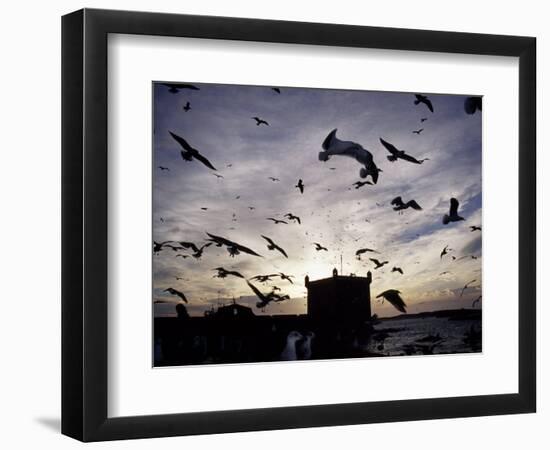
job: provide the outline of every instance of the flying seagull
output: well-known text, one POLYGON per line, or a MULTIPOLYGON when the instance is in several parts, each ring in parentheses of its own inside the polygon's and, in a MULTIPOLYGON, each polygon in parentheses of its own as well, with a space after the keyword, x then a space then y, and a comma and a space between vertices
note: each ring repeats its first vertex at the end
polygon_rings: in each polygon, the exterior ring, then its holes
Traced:
POLYGON ((180 297, 183 302, 188 303, 188 301, 185 295, 180 291, 171 287, 168 288, 163 291, 166 292, 167 292, 173 295, 178 295, 176 296, 180 297))
POLYGON ((212 242, 210 242, 205 244, 201 247, 194 253, 191 255, 196 259, 200 259, 202 256, 204 249, 212 245, 212 242))
POLYGON ((443 217, 442 222, 445 226, 446 225, 451 222, 455 222, 463 220, 465 220, 463 217, 459 216, 457 210, 458 212, 459 203, 457 199, 455 198, 451 198, 450 201, 450 206, 449 215, 445 214, 443 217))
POLYGON ((304 185, 302 179, 299 179, 297 185, 294 186, 299 189, 302 195, 304 191, 304 185))
POLYGON ((277 250, 287 258, 288 258, 288 256, 285 250, 276 244, 275 244, 273 240, 266 236, 262 235, 261 236, 262 238, 268 242, 267 248, 269 249, 267 250, 277 250))
POLYGON ((421 135, 419 134, 424 130, 422 127, 421 129, 415 130, 412 131, 413 134, 421 135))
POLYGON ((355 186, 355 189, 358 189, 365 185, 373 185, 373 183, 369 181, 358 181, 352 184, 355 186))
POLYGON ((168 171, 171 170, 167 167, 162 166, 158 166, 158 168, 162 171, 168 171))
POLYGON ((171 132, 169 132, 172 137, 185 149, 181 151, 182 158, 186 161, 192 161, 194 158, 212 170, 216 170, 216 168, 212 165, 208 159, 199 153, 199 151, 190 146, 183 138, 171 132))
POLYGON ((434 112, 433 106, 431 101, 427 98, 429 97, 419 94, 415 94, 416 99, 414 102, 415 105, 417 105, 421 103, 425 104, 432 113, 434 112))
POLYGON ((154 242, 153 253, 159 253, 162 249, 165 246, 171 242, 173 241, 166 241, 159 243, 155 241, 154 242))
POLYGON ((245 278, 243 275, 236 271, 233 271, 227 270, 222 267, 218 267, 214 269, 212 269, 218 272, 214 277, 225 278, 229 275, 230 275, 241 278, 245 278))
POLYGON ((187 112, 191 109, 190 104, 190 103, 191 102, 187 101, 185 106, 183 108, 184 111, 187 112))
POLYGON ((259 126, 262 124, 266 124, 264 125, 269 126, 269 124, 268 122, 264 120, 259 118, 260 117, 252 117, 252 119, 256 121, 256 125, 259 126))
POLYGON ((267 275, 258 275, 251 278, 251 280, 253 280, 258 281, 262 283, 267 283, 265 282, 270 281, 271 278, 278 276, 278 274, 269 274, 267 275))
POLYGON ((195 252, 199 252, 199 248, 193 242, 181 241, 177 243, 185 249, 191 249, 195 252))
POLYGON ((248 285, 260 300, 260 301, 256 303, 256 307, 261 308, 265 307, 272 301, 278 302, 286 300, 290 298, 288 295, 282 295, 276 294, 274 290, 273 290, 267 294, 264 294, 250 282, 246 281, 248 285))
POLYGON ((301 224, 301 220, 300 217, 296 216, 291 213, 288 213, 283 216, 298 223, 299 224, 301 224))
POLYGON ((471 232, 477 231, 481 231, 481 227, 479 226, 471 226, 469 227, 471 232))
POLYGON ((179 92, 180 89, 201 90, 199 88, 191 84, 177 83, 161 83, 165 86, 169 88, 169 92, 174 94, 179 92))
POLYGON ((347 156, 353 158, 365 167, 360 168, 360 178, 366 178, 370 175, 374 184, 376 185, 380 171, 374 162, 372 154, 367 150, 363 148, 360 144, 350 141, 343 141, 337 138, 336 135, 337 129, 333 129, 328 135, 322 143, 322 147, 324 151, 320 152, 318 156, 319 160, 325 162, 329 160, 331 156, 338 155, 347 156))
POLYGON ((271 90, 275 91, 277 94, 281 94, 280 88, 274 87, 272 87, 271 90))
POLYGON ((405 203, 403 202, 401 197, 399 196, 390 201, 392 205, 394 205, 393 211, 401 211, 406 209, 410 207, 416 210, 422 210, 421 206, 414 200, 411 200, 405 203))
POLYGON ((441 252, 440 255, 440 259, 442 259, 442 257, 446 255, 449 252, 453 250, 448 248, 449 247, 447 244, 441 252))
POLYGON ((373 258, 369 258, 371 262, 372 261, 375 265, 375 268, 373 269, 378 269, 384 266, 384 265, 390 263, 387 261, 380 262, 378 259, 373 258))
POLYGON ((273 218, 270 217, 265 220, 268 220, 272 221, 276 224, 282 223, 284 224, 288 224, 288 222, 286 222, 286 221, 273 218))
POLYGON ((287 275, 282 272, 279 272, 279 275, 282 280, 284 280, 288 281, 292 284, 294 284, 291 278, 295 277, 291 275, 287 275))
POLYGON ((255 256, 261 257, 262 256, 251 249, 225 238, 215 235, 209 233, 205 233, 209 236, 211 242, 215 243, 217 247, 226 246, 228 253, 233 257, 242 253, 246 253, 255 256))
POLYGON ((221 175, 216 173, 212 173, 212 175, 216 176, 218 178, 225 178, 221 175))
POLYGON ((424 160, 419 160, 412 156, 407 154, 405 151, 397 149, 395 146, 381 138, 380 137, 380 141, 383 145, 391 154, 386 157, 390 162, 394 162, 398 160, 398 159, 402 159, 409 162, 417 164, 422 164, 424 160))
POLYGON ((422 123, 428 120, 428 118, 424 117, 420 119, 421 123, 422 123))
POLYGON ((393 267, 391 271, 392 273, 394 272, 398 272, 402 274, 403 276, 403 270, 399 267, 393 267))
POLYGON ((377 298, 383 297, 386 300, 400 312, 406 313, 406 305, 400 295, 402 293, 398 290, 391 289, 383 292, 376 297, 377 298))
POLYGON ((467 114, 471 115, 475 114, 478 110, 482 112, 482 97, 467 97, 464 101, 464 109, 467 114))
POLYGON ((360 248, 362 249, 358 249, 355 254, 359 260, 361 259, 361 255, 368 252, 379 253, 379 252, 373 249, 367 248, 360 248))
POLYGON ((272 176, 268 177, 271 181, 276 182, 280 181, 281 180, 275 177, 270 177, 272 176))
POLYGON ((472 280, 465 284, 463 288, 462 289, 460 296, 461 298, 464 292, 469 286, 470 284, 475 282, 477 280, 475 279, 473 280, 472 280))
POLYGON ((328 249, 320 244, 316 242, 314 242, 314 244, 316 247, 316 251, 322 251, 320 250, 328 251, 328 249))

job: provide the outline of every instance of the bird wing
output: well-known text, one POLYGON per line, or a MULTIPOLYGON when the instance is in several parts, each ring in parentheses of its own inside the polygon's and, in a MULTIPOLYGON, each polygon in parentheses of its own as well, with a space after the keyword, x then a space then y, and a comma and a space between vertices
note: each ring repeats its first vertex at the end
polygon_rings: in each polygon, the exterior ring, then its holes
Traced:
POLYGON ((422 210, 422 208, 415 200, 411 200, 406 204, 410 207, 416 210, 422 210))
POLYGON ((275 244, 273 244, 275 248, 279 251, 287 258, 288 258, 288 256, 284 249, 283 249, 279 246, 275 244))
POLYGON ((237 243, 232 243, 231 247, 232 246, 238 249, 239 251, 256 256, 260 257, 262 256, 249 248, 244 246, 237 243))
POLYGON ((210 162, 207 158, 200 154, 200 153, 196 151, 194 152, 193 153, 193 157, 202 163, 209 168, 213 170, 217 170, 210 162))
POLYGON ((377 265, 380 265, 380 261, 374 258, 368 258, 377 265))
POLYGON ((406 313, 406 305, 400 295, 400 291, 391 289, 383 292, 376 297, 378 298, 382 296, 400 312, 406 313))
POLYGON ((246 281, 248 285, 251 289, 262 302, 266 304, 269 303, 269 299, 257 288, 251 283, 248 281, 246 281))
POLYGON ((275 245, 273 241, 268 237, 263 235, 260 236, 267 241, 272 245, 275 245))
POLYGON ((421 164, 421 162, 414 157, 405 153, 401 154, 398 157, 409 162, 417 164, 421 164))
POLYGON ((395 155, 400 152, 399 151, 395 146, 388 142, 380 138, 380 141, 382 144, 392 155, 395 155))
POLYGON ((399 196, 395 198, 391 201, 392 206, 393 205, 398 206, 403 206, 404 204, 401 197, 399 196))
POLYGON ((433 106, 431 100, 430 100, 426 97, 425 96, 423 101, 431 112, 433 113, 434 111, 433 106))
POLYGON ((187 249, 191 248, 192 250, 196 252, 199 250, 198 248, 194 243, 190 242, 180 241, 182 242, 178 242, 181 246, 187 249))
POLYGON ((170 131, 169 132, 170 134, 185 150, 193 152, 195 149, 189 145, 185 139, 170 131))
POLYGON ((455 198, 451 198, 450 203, 450 216, 454 216, 457 215, 459 204, 458 200, 455 198))

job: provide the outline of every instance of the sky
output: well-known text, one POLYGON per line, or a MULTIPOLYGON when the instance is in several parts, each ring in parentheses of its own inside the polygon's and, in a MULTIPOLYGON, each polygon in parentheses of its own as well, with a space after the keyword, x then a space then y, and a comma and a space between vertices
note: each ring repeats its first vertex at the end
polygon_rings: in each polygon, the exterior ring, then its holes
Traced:
POLYGON ((331 276, 334 267, 345 275, 365 276, 372 270, 371 308, 379 317, 399 315, 398 310, 374 297, 387 289, 400 289, 409 313, 467 307, 481 294, 481 231, 472 232, 469 226, 481 226, 481 177, 482 115, 464 113, 464 95, 427 94, 434 105, 434 114, 424 104, 414 105, 414 93, 403 93, 280 87, 280 95, 267 86, 203 84, 184 79, 201 90, 184 89, 172 94, 162 83, 153 83, 154 116, 153 153, 153 241, 192 241, 200 247, 208 238, 206 232, 227 238, 252 249, 262 257, 244 254, 231 257, 224 247, 208 246, 200 259, 175 257, 177 253, 166 247, 153 257, 153 300, 169 302, 154 304, 155 317, 174 315, 178 299, 163 290, 171 286, 186 294, 188 314, 200 317, 206 310, 234 301, 252 307, 256 314, 306 314, 305 274, 314 280, 331 276), (377 184, 354 189, 361 165, 352 158, 334 155, 325 163, 318 158, 324 138, 335 128, 339 139, 356 142, 372 153, 376 165, 382 170, 377 184), (272 284, 253 283, 266 294, 274 284, 291 299, 256 308, 257 298, 242 278, 216 278, 216 266, 242 273, 245 277, 282 272, 293 276, 294 284, 277 278, 272 284), (170 136, 169 131, 181 136, 211 162, 216 172, 197 161, 184 161, 180 155, 181 146, 170 136), (390 162, 380 137, 419 159, 430 158, 420 165, 401 160, 390 162), (443 225, 442 216, 448 212, 451 196, 460 200, 459 214, 466 220, 443 225), (406 209, 400 214, 392 209, 391 200, 399 195, 406 202, 414 198, 423 210, 406 209), (288 259, 276 251, 270 251, 261 235, 268 236, 288 253, 288 259), (380 254, 366 253, 358 260, 354 252, 363 247, 375 248, 380 254), (301 225, 282 217, 289 212, 301 218, 301 225), (369 257, 390 263, 376 270, 369 257), (301 178, 305 186, 303 195, 294 187, 301 178), (447 244, 452 251, 441 259, 439 254, 447 244), (253 116, 264 119, 270 124, 257 126, 253 116), (288 224, 273 224, 268 217, 286 220, 288 224), (323 245, 329 251, 316 251, 314 241, 323 245), (394 266, 401 268, 405 274, 390 271, 394 266), (463 286, 470 281, 470 287, 460 296, 463 286), (188 101, 192 110, 182 110, 188 101), (423 127, 421 134, 411 133, 423 127))

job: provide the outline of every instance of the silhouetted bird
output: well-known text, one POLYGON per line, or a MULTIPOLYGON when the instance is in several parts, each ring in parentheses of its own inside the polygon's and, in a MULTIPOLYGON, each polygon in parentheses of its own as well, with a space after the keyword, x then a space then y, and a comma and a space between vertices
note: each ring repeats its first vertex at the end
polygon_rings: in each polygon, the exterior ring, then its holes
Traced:
POLYGON ((158 166, 158 168, 162 171, 168 171, 171 170, 167 167, 162 166, 158 166))
POLYGON ((361 170, 359 174, 361 178, 365 178, 370 175, 374 184, 376 185, 380 171, 374 162, 372 154, 359 144, 351 141, 343 141, 337 138, 336 135, 337 129, 333 129, 328 135, 322 143, 322 147, 324 151, 320 152, 318 156, 320 161, 328 161, 331 156, 339 155, 351 157, 364 166, 361 170))
POLYGON ((281 93, 280 89, 276 87, 272 87, 271 90, 275 91, 277 94, 281 94, 281 93))
POLYGON ((166 241, 159 243, 155 241, 154 240, 154 244, 153 251, 154 253, 158 253, 162 250, 164 246, 168 244, 173 241, 166 241))
POLYGON ((282 280, 284 280, 288 281, 292 284, 294 284, 291 278, 293 278, 295 277, 291 275, 287 275, 281 272, 279 272, 279 275, 282 280))
POLYGON ((215 176, 218 178, 225 178, 221 175, 216 173, 211 174, 215 176))
POLYGON ((373 183, 369 181, 363 181, 365 182, 359 181, 356 182, 352 184, 355 186, 355 189, 358 189, 365 185, 373 185, 373 183))
POLYGON ((206 233, 210 238, 209 240, 214 243, 219 247, 226 246, 228 253, 233 257, 242 253, 246 253, 255 256, 261 257, 262 256, 251 249, 225 238, 208 233, 206 233))
POLYGON ((192 242, 183 241, 179 241, 178 244, 184 248, 187 249, 191 249, 195 252, 196 252, 200 249, 192 242))
POLYGON ((302 195, 304 191, 304 185, 302 179, 299 179, 297 185, 294 186, 299 189, 302 195))
POLYGON ((463 220, 465 220, 463 217, 459 216, 457 210, 458 212, 459 203, 457 199, 455 198, 451 198, 450 201, 450 206, 449 215, 445 214, 443 217, 442 222, 445 225, 451 222, 455 222, 463 220))
POLYGON ((403 202, 401 197, 399 196, 390 201, 392 205, 394 205, 393 211, 401 211, 409 208, 409 207, 414 209, 417 210, 422 210, 421 206, 414 200, 411 200, 405 203, 403 202))
POLYGON ((259 118, 260 117, 252 117, 252 119, 256 121, 256 125, 259 126, 262 124, 266 124, 264 125, 269 126, 268 122, 264 120, 259 118))
POLYGON ((444 271, 439 274, 440 276, 448 274, 452 274, 451 273, 450 271, 444 271))
POLYGON ((280 181, 281 180, 275 177, 270 177, 272 176, 268 177, 271 181, 276 182, 280 181))
POLYGON ((403 276, 403 270, 399 267, 393 267, 391 271, 392 273, 394 272, 398 272, 402 274, 403 276))
POLYGON ((355 254, 359 260, 361 259, 361 255, 368 252, 379 253, 379 252, 373 249, 367 248, 360 248, 362 249, 358 249, 355 254))
POLYGON ((180 297, 183 302, 188 303, 188 301, 185 295, 180 291, 171 287, 168 288, 163 291, 166 292, 167 292, 173 295, 180 297))
POLYGON ((413 130, 412 133, 415 134, 420 135, 420 134, 423 130, 423 128, 420 129, 416 130, 413 130))
POLYGON ((428 120, 428 118, 424 117, 420 119, 421 123, 422 123, 428 120))
POLYGON ((389 261, 385 261, 381 262, 377 259, 373 258, 369 258, 371 262, 372 261, 375 265, 375 268, 373 269, 378 269, 384 266, 384 265, 389 263, 389 261))
POLYGON ((195 86, 190 84, 178 83, 161 83, 165 86, 169 88, 169 92, 174 94, 179 92, 180 89, 201 90, 199 88, 195 86))
POLYGON ((481 227, 479 226, 471 226, 469 227, 471 232, 477 231, 481 231, 481 227))
POLYGON ((400 312, 406 313, 406 305, 400 295, 402 293, 398 290, 391 289, 383 292, 376 297, 377 298, 383 297, 385 299, 400 312))
POLYGON ((416 99, 414 102, 415 105, 417 105, 421 103, 425 104, 432 113, 434 112, 433 106, 431 101, 427 98, 429 97, 419 94, 415 94, 416 99))
POLYGON ((184 111, 187 112, 191 109, 189 100, 187 103, 186 101, 186 105, 183 108, 184 111))
POLYGON ((283 224, 288 224, 288 222, 286 222, 286 221, 273 218, 270 217, 265 219, 268 220, 272 221, 276 224, 282 223, 283 224))
POLYGON ((465 284, 463 288, 462 289, 460 296, 461 298, 464 292, 469 286, 470 284, 475 282, 477 280, 475 279, 473 280, 472 280, 465 284))
POLYGON ((251 280, 260 281, 258 282, 265 283, 271 280, 271 278, 276 277, 279 275, 277 274, 270 274, 266 275, 258 275, 251 278, 251 280))
POLYGON ((395 146, 381 138, 380 137, 380 141, 383 145, 391 154, 386 157, 390 162, 394 162, 400 159, 413 163, 418 164, 422 164, 424 160, 421 161, 410 155, 406 154, 406 152, 398 149, 395 146))
POLYGON ((261 236, 262 238, 268 242, 268 244, 267 246, 268 250, 277 250, 287 258, 288 258, 288 256, 284 249, 279 246, 273 242, 273 240, 266 236, 262 235, 261 236))
POLYGON ((297 342, 302 340, 303 338, 302 334, 297 331, 290 331, 286 339, 286 344, 281 354, 280 355, 279 359, 283 361, 293 361, 298 359, 297 352, 297 342))
POLYGON ((479 296, 477 296, 479 297, 475 299, 472 303, 472 308, 475 308, 475 305, 480 303, 480 301, 482 297, 481 295, 479 296))
POLYGON ((301 224, 301 221, 300 217, 296 216, 291 213, 288 213, 283 216, 300 224, 301 224))
POLYGON ((467 97, 464 101, 464 109, 467 114, 471 115, 475 114, 478 110, 482 112, 482 97, 467 97))
POLYGON ((199 259, 202 257, 204 249, 208 247, 213 244, 210 242, 205 244, 201 247, 194 253, 192 255, 195 259, 199 259))
POLYGON ((315 249, 318 251, 325 250, 323 251, 328 251, 328 249, 320 244, 316 242, 314 242, 314 244, 316 247, 315 249))
POLYGON ((183 138, 171 132, 169 132, 172 137, 182 146, 185 151, 181 150, 181 157, 186 161, 191 161, 195 159, 199 161, 206 166, 213 170, 217 169, 211 164, 209 160, 199 153, 199 151, 190 146, 183 138))
POLYGON ((214 277, 223 278, 225 278, 230 275, 241 278, 245 278, 242 274, 236 271, 233 271, 227 270, 222 267, 218 267, 214 269, 212 269, 218 272, 214 277))
POLYGON ((204 211, 207 211, 209 209, 206 207, 201 207, 200 209, 204 211))
POLYGON ((272 291, 268 294, 264 294, 250 282, 246 280, 246 282, 251 289, 256 295, 260 301, 256 303, 256 308, 262 308, 268 305, 272 301, 282 301, 283 297, 287 297, 283 299, 288 300, 288 296, 281 296, 272 291))
POLYGON ((442 259, 442 257, 446 255, 449 251, 453 251, 447 247, 449 247, 447 244, 441 252, 440 255, 440 259, 442 259))

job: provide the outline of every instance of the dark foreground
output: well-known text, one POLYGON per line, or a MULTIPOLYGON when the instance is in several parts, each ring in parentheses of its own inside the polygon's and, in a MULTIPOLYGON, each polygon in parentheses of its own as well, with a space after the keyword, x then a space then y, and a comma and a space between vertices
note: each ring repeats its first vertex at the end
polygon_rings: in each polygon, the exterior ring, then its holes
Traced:
POLYGON ((154 366, 165 366, 264 362, 300 359, 326 359, 464 353, 482 352, 481 310, 463 309, 439 311, 359 322, 349 321, 337 323, 313 323, 308 316, 259 316, 240 318, 193 317, 184 319, 172 318, 156 318, 154 322, 154 366))

